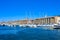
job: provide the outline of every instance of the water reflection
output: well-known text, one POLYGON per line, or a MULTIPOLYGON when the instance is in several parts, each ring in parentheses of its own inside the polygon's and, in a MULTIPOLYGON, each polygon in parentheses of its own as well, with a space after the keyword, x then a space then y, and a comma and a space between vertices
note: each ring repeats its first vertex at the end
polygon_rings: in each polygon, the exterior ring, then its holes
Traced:
POLYGON ((34 28, 18 28, 20 29, 8 30, 0 30, 0 40, 60 40, 60 30, 50 30, 46 29, 34 28))

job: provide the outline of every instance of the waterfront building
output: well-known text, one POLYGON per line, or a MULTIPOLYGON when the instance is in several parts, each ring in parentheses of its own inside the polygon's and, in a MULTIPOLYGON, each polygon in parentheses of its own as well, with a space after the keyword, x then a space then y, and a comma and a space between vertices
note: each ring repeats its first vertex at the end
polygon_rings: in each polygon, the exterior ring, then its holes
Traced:
POLYGON ((20 20, 20 24, 32 24, 33 20, 20 20))
POLYGON ((45 17, 36 19, 33 21, 35 25, 36 24, 57 24, 58 23, 59 25, 60 21, 60 16, 53 16, 51 17, 45 17))
POLYGON ((16 23, 21 24, 37 24, 35 25, 41 24, 39 25, 48 24, 59 24, 60 22, 60 16, 52 16, 48 17, 45 17, 39 18, 32 20, 21 20, 16 22, 16 23))

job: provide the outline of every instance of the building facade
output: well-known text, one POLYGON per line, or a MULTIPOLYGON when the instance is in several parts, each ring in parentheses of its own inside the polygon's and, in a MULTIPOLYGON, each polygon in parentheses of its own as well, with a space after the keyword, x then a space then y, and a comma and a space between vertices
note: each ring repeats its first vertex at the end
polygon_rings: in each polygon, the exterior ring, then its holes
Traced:
POLYGON ((20 20, 20 24, 32 24, 33 20, 20 20))
POLYGON ((33 21, 35 25, 36 24, 55 24, 60 23, 60 16, 55 16, 53 17, 47 17, 36 19, 33 21))
POLYGON ((16 25, 17 23, 17 25, 24 24, 37 24, 35 25, 42 24, 55 24, 60 23, 60 16, 54 16, 52 17, 48 17, 40 18, 32 20, 22 20, 11 22, 6 23, 8 24, 12 24, 16 25))

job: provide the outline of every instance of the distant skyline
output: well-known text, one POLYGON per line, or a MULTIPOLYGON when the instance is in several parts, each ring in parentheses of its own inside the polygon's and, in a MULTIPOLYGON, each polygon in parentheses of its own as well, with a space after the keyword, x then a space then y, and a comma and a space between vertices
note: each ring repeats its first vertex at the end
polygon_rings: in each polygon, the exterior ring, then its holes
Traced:
POLYGON ((60 0, 0 0, 0 21, 6 21, 15 20, 19 20, 26 19, 27 16, 29 19, 33 19, 43 17, 46 15, 49 16, 53 16, 60 15, 60 0))

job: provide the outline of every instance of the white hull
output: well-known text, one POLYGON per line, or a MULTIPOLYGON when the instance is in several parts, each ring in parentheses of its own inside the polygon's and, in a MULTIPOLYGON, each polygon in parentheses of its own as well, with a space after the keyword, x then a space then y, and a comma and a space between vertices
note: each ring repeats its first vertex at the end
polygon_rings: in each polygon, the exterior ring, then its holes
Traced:
POLYGON ((22 25, 18 25, 21 27, 32 27, 36 28, 38 26, 34 24, 24 24, 22 25))

